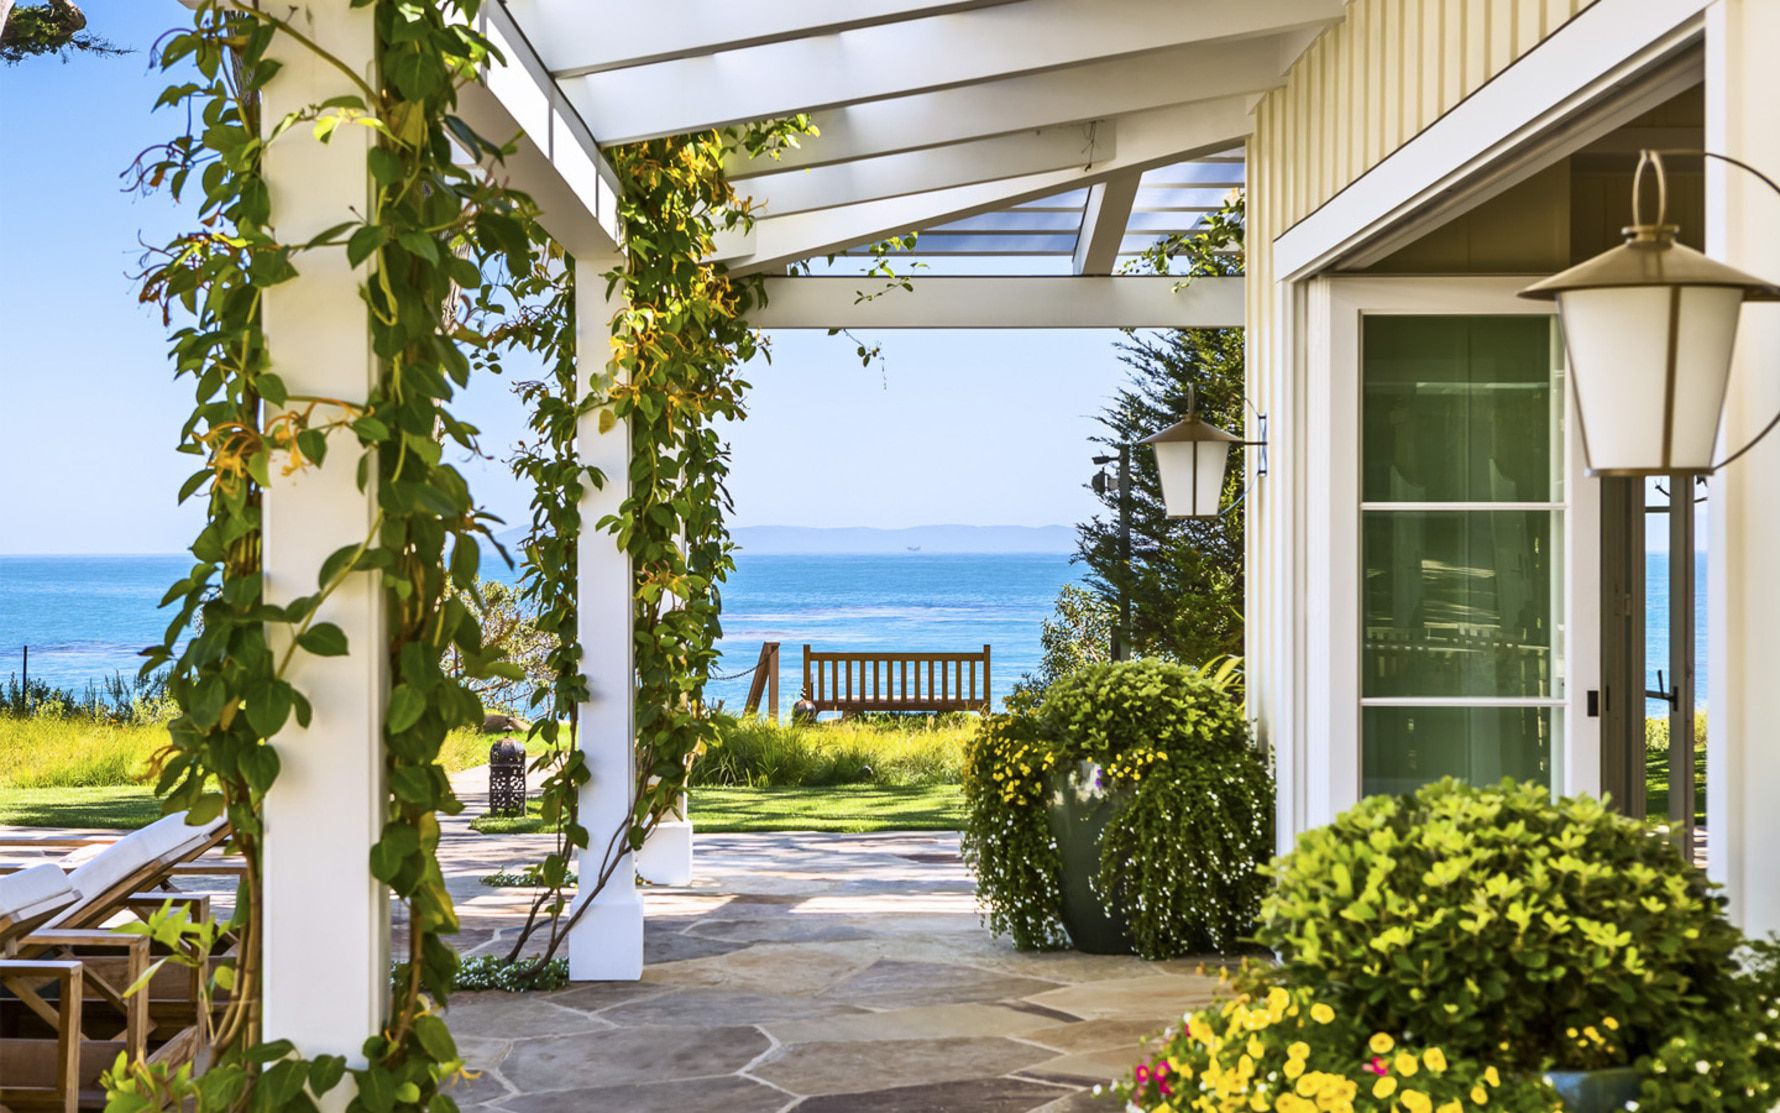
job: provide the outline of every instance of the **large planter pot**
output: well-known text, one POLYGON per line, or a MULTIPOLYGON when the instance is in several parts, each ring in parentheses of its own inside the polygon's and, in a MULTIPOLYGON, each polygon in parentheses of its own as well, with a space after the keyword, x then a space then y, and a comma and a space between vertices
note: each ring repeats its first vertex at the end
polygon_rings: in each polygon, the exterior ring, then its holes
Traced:
POLYGON ((1129 798, 1131 789, 1107 789, 1098 764, 1086 761, 1052 775, 1047 795, 1047 821, 1060 851, 1062 896, 1061 919, 1076 950, 1096 954, 1129 954, 1135 950, 1122 909, 1105 907, 1091 884, 1099 868, 1101 837, 1111 819, 1129 798))
POLYGON ((1616 1113, 1626 1108, 1626 1103, 1637 1099, 1642 1076, 1635 1068, 1625 1067, 1590 1071, 1552 1071, 1545 1075, 1546 1081, 1556 1089, 1563 1101, 1566 1113, 1616 1113))

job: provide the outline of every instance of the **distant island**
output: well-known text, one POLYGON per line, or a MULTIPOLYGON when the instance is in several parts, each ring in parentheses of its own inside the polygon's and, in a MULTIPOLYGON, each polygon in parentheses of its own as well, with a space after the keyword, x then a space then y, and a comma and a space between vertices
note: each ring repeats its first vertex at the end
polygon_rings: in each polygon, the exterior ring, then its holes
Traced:
POLYGON ((1056 525, 1036 527, 1008 526, 932 525, 902 528, 773 526, 736 527, 731 534, 744 552, 755 554, 975 554, 1020 553, 1068 554, 1075 552, 1076 538, 1074 527, 1056 525))

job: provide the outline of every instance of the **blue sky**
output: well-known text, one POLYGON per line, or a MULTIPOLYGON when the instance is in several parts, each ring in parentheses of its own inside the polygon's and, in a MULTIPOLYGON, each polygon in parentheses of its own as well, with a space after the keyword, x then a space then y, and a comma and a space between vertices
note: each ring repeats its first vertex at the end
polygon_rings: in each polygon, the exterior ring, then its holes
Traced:
MULTIPOLYGON (((136 52, 120 58, 37 59, 0 70, 0 475, 6 488, 0 520, 0 553, 181 551, 198 524, 192 507, 176 508, 173 496, 192 465, 172 449, 190 403, 188 384, 173 381, 158 314, 136 303, 132 280, 141 240, 163 241, 182 227, 182 215, 163 198, 124 194, 118 175, 140 150, 174 132, 178 119, 148 110, 166 80, 149 69, 149 49, 159 34, 187 16, 176 0, 88 0, 90 29, 136 52)), ((731 430, 737 525, 1069 524, 1093 512, 1086 489, 1094 411, 1122 379, 1110 332, 934 332, 883 333, 884 368, 861 369, 850 341, 818 332, 775 335, 774 361, 747 369, 754 387, 750 419, 731 430)), ((524 416, 500 380, 475 385, 461 405, 498 456, 521 428, 524 416)), ((496 462, 467 461, 473 489, 488 507, 514 524, 523 520, 527 495, 496 462)))

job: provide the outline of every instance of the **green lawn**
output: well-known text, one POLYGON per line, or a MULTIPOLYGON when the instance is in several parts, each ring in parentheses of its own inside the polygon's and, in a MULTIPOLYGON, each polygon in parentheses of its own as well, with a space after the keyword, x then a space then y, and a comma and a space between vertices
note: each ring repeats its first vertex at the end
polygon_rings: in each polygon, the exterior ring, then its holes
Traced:
POLYGON ((125 785, 100 787, 18 788, 0 787, 0 825, 53 827, 140 828, 157 819, 161 814, 159 804, 148 785, 125 785))
MULTIPOLYGON (((957 830, 962 824, 962 789, 955 785, 923 786, 847 785, 815 788, 767 788, 705 787, 692 790, 692 817, 697 830, 710 833, 758 831, 817 831, 854 833, 889 830, 957 830)), ((135 828, 146 825, 160 815, 157 803, 145 785, 91 788, 0 788, 0 824, 47 827, 135 828)), ((476 822, 479 829, 491 832, 538 830, 536 819, 487 818, 476 822)))
MULTIPOLYGON (((696 787, 690 793, 691 818, 697 831, 708 833, 771 831, 811 831, 853 833, 899 830, 958 830, 963 822, 962 790, 958 785, 912 786, 845 785, 825 787, 768 788, 696 787)), ((484 833, 530 833, 541 829, 534 807, 527 817, 484 817, 473 825, 484 833)))

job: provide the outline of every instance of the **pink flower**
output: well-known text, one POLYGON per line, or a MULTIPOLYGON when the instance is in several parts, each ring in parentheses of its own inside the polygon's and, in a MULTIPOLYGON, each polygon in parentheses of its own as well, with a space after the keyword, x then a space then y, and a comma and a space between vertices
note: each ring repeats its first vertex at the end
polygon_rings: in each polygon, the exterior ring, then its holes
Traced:
POLYGON ((1168 1064, 1164 1061, 1160 1061, 1155 1064, 1153 1070, 1154 1076, 1159 1080, 1166 1077, 1169 1071, 1168 1064))
POLYGON ((1367 1067, 1377 1075, 1382 1077, 1389 1074, 1389 1068, 1382 1058, 1374 1057, 1371 1062, 1367 1067))
POLYGON ((1147 1067, 1143 1065, 1138 1065, 1135 1069, 1134 1076, 1137 1083, 1142 1084, 1148 1081, 1149 1077, 1149 1071, 1147 1067))

